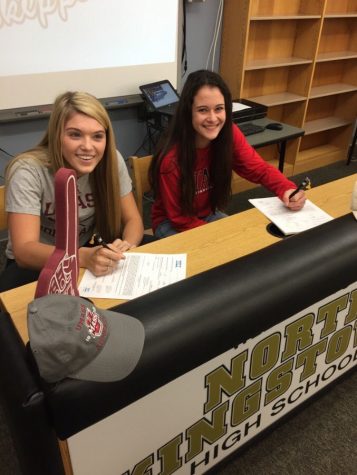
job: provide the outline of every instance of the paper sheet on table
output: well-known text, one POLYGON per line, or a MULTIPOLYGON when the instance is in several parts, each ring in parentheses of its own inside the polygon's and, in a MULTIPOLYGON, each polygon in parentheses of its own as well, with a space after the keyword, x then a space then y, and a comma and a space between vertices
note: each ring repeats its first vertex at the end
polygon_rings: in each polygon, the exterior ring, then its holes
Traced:
POLYGON ((86 297, 124 299, 132 299, 183 279, 186 277, 186 266, 187 254, 168 254, 134 253, 124 253, 126 258, 119 261, 118 266, 113 270, 111 274, 100 277, 96 277, 88 270, 86 270, 80 283, 79 288, 80 296, 86 297))
POLYGON ((249 202, 251 203, 273 222, 285 235, 295 234, 317 226, 332 220, 332 217, 309 200, 306 200, 305 205, 300 211, 292 211, 285 207, 281 200, 277 197, 272 197, 270 198, 266 198, 250 199, 249 202))
POLYGON ((232 105, 232 111, 233 113, 236 112, 246 109, 251 108, 251 106, 246 105, 239 102, 233 102, 232 105))

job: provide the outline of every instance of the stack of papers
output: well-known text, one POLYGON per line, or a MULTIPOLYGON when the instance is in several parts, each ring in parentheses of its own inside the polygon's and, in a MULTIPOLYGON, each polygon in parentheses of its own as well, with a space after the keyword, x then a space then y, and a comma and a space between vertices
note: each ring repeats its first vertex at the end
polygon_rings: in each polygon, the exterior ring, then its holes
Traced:
POLYGON ((125 259, 119 261, 117 266, 110 274, 100 277, 96 277, 88 270, 86 270, 80 283, 79 288, 79 292, 82 297, 107 298, 118 299, 132 299, 183 279, 186 277, 186 266, 187 254, 168 254, 134 253, 124 253, 125 259))
POLYGON ((280 229, 283 234, 288 235, 295 234, 304 231, 333 220, 333 217, 325 212, 309 200, 306 200, 304 207, 298 211, 292 211, 286 207, 280 199, 275 197, 268 198, 250 199, 249 202, 253 204, 258 209, 280 229))

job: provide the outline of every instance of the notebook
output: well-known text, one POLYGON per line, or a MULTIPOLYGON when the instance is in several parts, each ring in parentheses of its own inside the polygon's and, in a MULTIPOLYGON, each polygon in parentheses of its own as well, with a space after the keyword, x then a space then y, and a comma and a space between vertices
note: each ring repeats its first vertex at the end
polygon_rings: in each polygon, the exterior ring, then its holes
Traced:
POLYGON ((140 86, 139 87, 144 97, 152 108, 160 113, 169 115, 173 115, 175 111, 179 100, 179 96, 172 85, 169 80, 162 80, 160 81, 140 86))

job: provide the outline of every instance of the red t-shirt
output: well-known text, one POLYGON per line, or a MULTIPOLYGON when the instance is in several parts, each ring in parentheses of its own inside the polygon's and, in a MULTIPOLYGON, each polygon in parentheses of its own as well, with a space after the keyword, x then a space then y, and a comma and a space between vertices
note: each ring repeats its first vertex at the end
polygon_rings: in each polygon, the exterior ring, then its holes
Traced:
MULTIPOLYGON (((196 161, 194 170, 195 182, 195 193, 193 207, 196 216, 183 215, 180 204, 180 172, 177 161, 177 148, 173 147, 162 160, 160 169, 159 182, 159 192, 152 207, 152 226, 154 231, 163 220, 170 220, 174 229, 181 232, 207 223, 202 219, 212 213, 209 197, 210 189, 209 166, 211 155, 211 146, 201 149, 197 149, 196 161)), ((287 190, 296 188, 295 184, 289 180, 276 168, 268 163, 258 155, 254 148, 249 145, 244 136, 237 126, 233 124, 233 170, 242 177, 254 183, 262 185, 281 198, 287 190)))

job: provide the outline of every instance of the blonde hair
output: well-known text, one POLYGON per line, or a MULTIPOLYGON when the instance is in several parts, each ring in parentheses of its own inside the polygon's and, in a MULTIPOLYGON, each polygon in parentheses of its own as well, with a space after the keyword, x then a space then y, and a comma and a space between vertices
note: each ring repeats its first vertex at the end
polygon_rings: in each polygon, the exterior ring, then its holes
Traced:
MULTIPOLYGON (((62 153, 62 136, 66 122, 76 113, 82 113, 98 121, 106 131, 106 145, 103 157, 91 174, 90 179, 95 201, 95 209, 96 229, 105 240, 111 241, 120 236, 121 224, 120 195, 119 174, 115 138, 109 115, 104 107, 95 97, 88 93, 79 91, 63 93, 57 97, 54 103, 45 135, 37 147, 21 154, 12 161, 10 166, 17 160, 31 157, 50 169, 55 173, 62 167, 68 167, 62 153)), ((7 180, 9 175, 10 167, 7 171, 7 180)))

